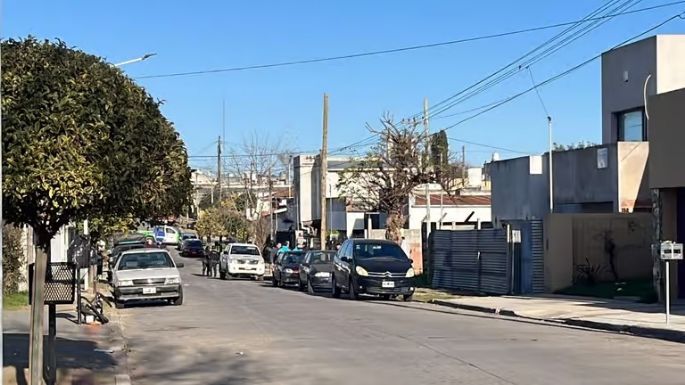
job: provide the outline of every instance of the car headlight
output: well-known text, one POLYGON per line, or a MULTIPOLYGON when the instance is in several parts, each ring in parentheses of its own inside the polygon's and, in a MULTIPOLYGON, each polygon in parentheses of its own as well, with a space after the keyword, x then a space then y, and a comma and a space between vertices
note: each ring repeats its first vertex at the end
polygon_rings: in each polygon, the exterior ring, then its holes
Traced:
POLYGON ((171 277, 165 279, 165 283, 166 285, 173 284, 180 284, 180 277, 171 277))
POLYGON ((415 272, 413 268, 409 268, 406 273, 405 277, 410 278, 415 276, 415 272))
POLYGON ((355 270, 358 275, 363 276, 368 276, 368 272, 362 267, 360 266, 356 266, 355 270))
POLYGON ((329 277, 330 275, 330 273, 328 272, 316 272, 315 275, 315 277, 329 277))
POLYGON ((118 282, 118 286, 133 286, 133 284, 132 280, 123 280, 118 282))
POLYGON ((293 269, 289 268, 285 268, 287 269, 284 269, 284 273, 289 274, 294 272, 293 269))

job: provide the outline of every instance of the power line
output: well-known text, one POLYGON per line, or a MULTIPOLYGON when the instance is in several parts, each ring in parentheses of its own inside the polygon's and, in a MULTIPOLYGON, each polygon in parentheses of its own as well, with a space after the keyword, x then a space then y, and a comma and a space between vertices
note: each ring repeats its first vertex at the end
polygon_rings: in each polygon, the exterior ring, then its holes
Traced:
POLYGON ((512 153, 527 155, 531 155, 534 153, 524 151, 516 150, 504 147, 499 146, 495 146, 487 144, 470 141, 463 139, 448 137, 448 140, 456 141, 457 142, 472 145, 493 149, 507 152, 512 153))
POLYGON ((584 23, 592 21, 644 12, 685 3, 685 1, 677 1, 614 14, 559 23, 504 32, 439 42, 374 51, 369 51, 328 57, 305 59, 264 64, 193 71, 141 76, 136 79, 166 78, 230 72, 234 72, 273 68, 299 65, 333 61, 338 61, 363 57, 397 53, 459 44, 469 42, 492 39, 521 34, 545 30, 558 28, 579 23, 584 23))
MULTIPOLYGON (((635 0, 628 0, 599 17, 595 17, 610 7, 615 5, 621 0, 611 0, 592 12, 570 27, 561 32, 482 79, 464 89, 433 105, 430 112, 430 116, 437 116, 442 113, 465 101, 510 78, 520 71, 522 67, 539 61, 547 57, 598 27, 597 22, 610 19, 620 14, 612 13, 619 10, 623 12, 632 12, 623 9, 635 0), (572 32, 578 27, 587 22, 593 22, 589 25, 583 26, 579 31, 572 32), (511 68, 518 63, 518 67, 511 68)), ((419 112, 411 117, 417 117, 423 113, 419 112)))
MULTIPOLYGON (((571 73, 592 62, 602 56, 602 53, 599 54, 576 65, 540 83, 535 87, 531 87, 507 98, 500 102, 480 112, 470 116, 444 128, 446 130, 453 128, 475 118, 499 107, 528 93, 536 88, 547 84, 557 80, 571 73)), ((612 47, 609 51, 613 50, 631 41, 659 28, 676 18, 685 19, 685 12, 673 16, 650 28, 612 47)))
POLYGON ((536 92, 539 101, 548 119, 550 119, 550 115, 542 98, 538 88, 534 79, 532 71, 529 65, 527 68, 529 73, 532 85, 536 92))

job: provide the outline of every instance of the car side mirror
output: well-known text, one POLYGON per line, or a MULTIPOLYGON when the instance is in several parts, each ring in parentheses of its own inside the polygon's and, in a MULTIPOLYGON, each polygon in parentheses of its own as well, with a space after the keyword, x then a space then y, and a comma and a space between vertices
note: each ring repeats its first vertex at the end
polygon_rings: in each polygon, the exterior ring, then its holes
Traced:
POLYGON ((184 267, 184 263, 177 263, 176 266, 178 268, 182 268, 184 267))
POLYGON ((349 263, 351 262, 351 258, 347 256, 343 256, 342 258, 341 256, 341 261, 344 262, 349 263))

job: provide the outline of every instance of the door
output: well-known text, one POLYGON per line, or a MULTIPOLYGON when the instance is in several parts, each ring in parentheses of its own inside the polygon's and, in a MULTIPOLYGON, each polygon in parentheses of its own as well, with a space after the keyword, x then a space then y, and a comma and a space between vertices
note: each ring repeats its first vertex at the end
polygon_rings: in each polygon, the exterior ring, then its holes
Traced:
POLYGON ((307 252, 300 266, 299 272, 300 282, 307 282, 309 271, 311 252, 307 252))
POLYGON ((157 242, 163 243, 165 240, 165 231, 164 226, 159 226, 154 228, 154 235, 157 242))
POLYGON ((165 236, 164 243, 170 244, 174 244, 178 243, 178 235, 177 231, 173 228, 165 225, 164 229, 165 233, 165 236))
POLYGON ((351 248, 352 241, 348 240, 349 241, 345 241, 334 257, 333 270, 334 278, 337 284, 344 283, 346 279, 344 276, 344 268, 342 260, 342 257, 346 256, 347 250, 351 248))
MULTIPOLYGON (((677 188, 677 221, 676 225, 677 233, 677 242, 681 243, 685 242, 685 188, 677 188)), ((670 269, 675 263, 677 266, 678 298, 685 298, 685 261, 679 261, 671 264, 670 269)))

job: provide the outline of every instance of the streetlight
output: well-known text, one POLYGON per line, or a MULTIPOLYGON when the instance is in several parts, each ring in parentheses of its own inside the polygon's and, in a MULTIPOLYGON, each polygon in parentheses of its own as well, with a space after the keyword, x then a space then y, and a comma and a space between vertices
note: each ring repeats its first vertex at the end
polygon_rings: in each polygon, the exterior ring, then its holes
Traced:
POLYGON ((151 57, 156 55, 156 53, 148 53, 138 58, 137 58, 114 64, 112 64, 112 66, 117 67, 124 66, 122 65, 130 64, 143 61, 151 57))

